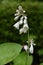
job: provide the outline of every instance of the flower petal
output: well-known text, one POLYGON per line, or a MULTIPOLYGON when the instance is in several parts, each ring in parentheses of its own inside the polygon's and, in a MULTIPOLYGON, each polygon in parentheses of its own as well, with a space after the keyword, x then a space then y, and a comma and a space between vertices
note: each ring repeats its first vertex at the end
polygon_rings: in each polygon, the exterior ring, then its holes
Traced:
POLYGON ((16 29, 19 29, 19 22, 18 22, 13 25, 16 29))
POLYGON ((24 19, 24 24, 27 23, 27 19, 24 19))
POLYGON ((16 16, 14 19, 15 21, 18 20, 19 16, 16 16))
POLYGON ((24 23, 23 29, 25 34, 29 28, 27 23, 25 25, 24 23))
POLYGON ((22 27, 19 31, 20 35, 21 34, 23 33, 23 29, 22 27))
POLYGON ((19 21, 20 25, 23 24, 23 20, 21 20, 19 21))

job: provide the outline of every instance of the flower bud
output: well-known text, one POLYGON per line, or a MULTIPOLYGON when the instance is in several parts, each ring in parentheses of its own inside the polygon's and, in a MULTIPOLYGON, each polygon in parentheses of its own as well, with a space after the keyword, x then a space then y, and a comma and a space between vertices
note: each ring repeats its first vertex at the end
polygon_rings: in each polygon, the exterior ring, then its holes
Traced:
POLYGON ((28 50, 28 46, 26 45, 24 45, 24 50, 27 51, 28 50))

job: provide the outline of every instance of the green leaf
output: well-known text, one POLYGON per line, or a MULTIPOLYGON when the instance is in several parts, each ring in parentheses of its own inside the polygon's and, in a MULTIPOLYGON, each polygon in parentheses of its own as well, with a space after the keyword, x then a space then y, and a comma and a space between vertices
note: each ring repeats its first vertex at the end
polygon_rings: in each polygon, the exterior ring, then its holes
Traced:
POLYGON ((31 55, 30 57, 28 54, 28 57, 26 52, 23 52, 19 54, 14 60, 14 65, 31 65, 33 59, 31 55))
POLYGON ((6 64, 10 62, 15 58, 16 58, 17 54, 18 55, 22 48, 22 46, 18 44, 14 43, 3 43, 5 44, 1 44, 0 47, 0 65, 6 64))
POLYGON ((39 64, 42 65, 43 65, 43 63, 39 64))

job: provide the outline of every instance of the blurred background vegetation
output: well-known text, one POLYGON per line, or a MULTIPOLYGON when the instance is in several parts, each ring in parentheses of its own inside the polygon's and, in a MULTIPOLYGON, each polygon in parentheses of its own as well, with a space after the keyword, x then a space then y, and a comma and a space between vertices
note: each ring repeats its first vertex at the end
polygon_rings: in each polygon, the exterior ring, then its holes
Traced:
POLYGON ((35 41, 37 44, 42 46, 43 47, 42 43, 43 45, 43 1, 42 3, 43 0, 0 0, 0 44, 4 42, 17 42, 22 44, 23 42, 27 41, 27 34, 23 35, 25 34, 19 35, 18 29, 17 31, 13 26, 13 24, 17 21, 14 21, 14 15, 16 10, 19 5, 22 5, 24 9, 25 11, 26 9, 26 15, 27 13, 29 27, 30 27, 29 33, 32 37, 34 34, 35 38, 35 41))

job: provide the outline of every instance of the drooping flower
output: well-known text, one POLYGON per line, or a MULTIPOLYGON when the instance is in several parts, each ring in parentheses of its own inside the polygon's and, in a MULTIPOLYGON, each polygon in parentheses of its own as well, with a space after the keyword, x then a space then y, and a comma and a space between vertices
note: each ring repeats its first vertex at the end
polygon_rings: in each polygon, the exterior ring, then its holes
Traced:
POLYGON ((19 16, 20 15, 20 11, 18 10, 16 10, 16 14, 13 15, 15 16, 19 16))
POLYGON ((18 20, 19 16, 16 16, 14 19, 15 21, 18 20))
POLYGON ((22 34, 23 33, 23 29, 22 27, 19 31, 19 34, 22 34))
POLYGON ((34 51, 34 49, 32 44, 30 44, 30 45, 29 51, 32 55, 34 51))
POLYGON ((24 24, 28 23, 27 22, 27 16, 24 16, 24 24))
POLYGON ((21 24, 19 25, 23 24, 23 15, 20 19, 19 23, 21 24))
POLYGON ((25 19, 27 19, 27 16, 24 16, 25 19))
POLYGON ((27 23, 27 19, 24 19, 24 24, 27 23))
POLYGON ((13 16, 19 16, 19 13, 17 13, 13 16))
POLYGON ((26 33, 28 30, 29 29, 28 24, 24 24, 23 27, 23 28, 24 31, 22 32, 26 33))
POLYGON ((13 25, 16 29, 19 29, 19 22, 18 22, 13 25))
POLYGON ((36 45, 33 40, 32 38, 30 41, 30 46, 29 51, 32 55, 34 52, 34 47, 32 47, 36 45))

